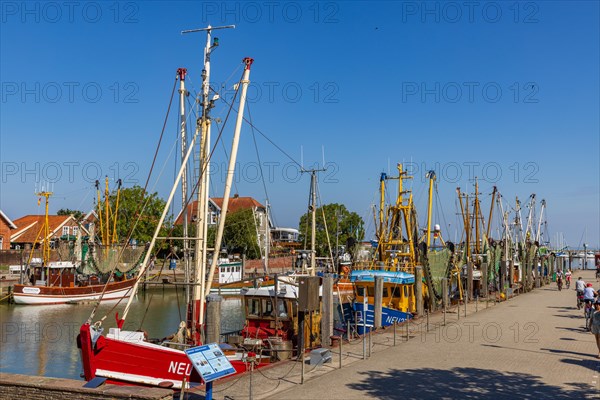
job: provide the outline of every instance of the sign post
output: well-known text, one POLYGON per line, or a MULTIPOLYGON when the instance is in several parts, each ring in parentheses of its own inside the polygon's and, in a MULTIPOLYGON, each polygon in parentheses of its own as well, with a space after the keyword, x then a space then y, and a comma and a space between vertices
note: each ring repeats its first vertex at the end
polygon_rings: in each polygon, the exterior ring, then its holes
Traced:
POLYGON ((185 352, 195 369, 200 375, 202 379, 206 384, 206 400, 212 400, 213 386, 213 381, 229 375, 235 374, 235 370, 217 343, 212 343, 205 345, 186 349, 185 352))

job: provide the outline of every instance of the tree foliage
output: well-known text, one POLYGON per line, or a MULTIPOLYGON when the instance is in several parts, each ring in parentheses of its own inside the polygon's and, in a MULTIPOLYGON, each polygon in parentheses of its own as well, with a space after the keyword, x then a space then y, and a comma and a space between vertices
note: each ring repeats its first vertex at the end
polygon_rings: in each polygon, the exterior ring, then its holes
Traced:
POLYGON ((238 253, 245 254, 248 259, 260 259, 261 253, 258 243, 257 231, 254 213, 252 209, 246 209, 237 211, 233 213, 228 213, 223 236, 223 245, 229 253, 238 253))
POLYGON ((76 210, 72 210, 68 208, 64 208, 66 209, 61 209, 57 211, 57 215, 61 216, 66 215, 73 215, 73 216, 77 221, 81 221, 85 215, 82 211, 76 210))
MULTIPOLYGON (((343 204, 332 203, 317 208, 316 213, 316 233, 315 238, 317 255, 322 257, 329 255, 329 250, 325 225, 325 221, 329 233, 331 246, 335 246, 336 240, 336 225, 338 233, 338 243, 341 245, 346 243, 350 237, 359 241, 363 239, 365 234, 364 227, 364 222, 358 214, 350 211, 343 204), (324 214, 325 220, 323 218, 324 214)), ((312 234, 311 233, 312 217, 311 213, 306 213, 300 219, 299 226, 300 236, 302 241, 306 241, 307 248, 310 247, 312 234)))
MULTIPOLYGON (((109 210, 110 231, 112 232, 114 217, 116 214, 117 219, 116 230, 118 236, 119 242, 124 242, 131 232, 131 238, 136 240, 141 244, 151 240, 166 203, 163 199, 159 198, 157 193, 148 194, 144 195, 144 189, 137 185, 130 188, 125 188, 120 190, 118 208, 118 212, 115 214, 117 190, 114 190, 109 197, 110 211, 109 210)), ((105 210, 105 202, 96 206, 96 213, 103 219, 104 229, 106 231, 105 210)), ((163 226, 169 226, 172 221, 166 220, 163 226)), ((99 234, 100 225, 98 220, 96 226, 96 230, 99 234)))

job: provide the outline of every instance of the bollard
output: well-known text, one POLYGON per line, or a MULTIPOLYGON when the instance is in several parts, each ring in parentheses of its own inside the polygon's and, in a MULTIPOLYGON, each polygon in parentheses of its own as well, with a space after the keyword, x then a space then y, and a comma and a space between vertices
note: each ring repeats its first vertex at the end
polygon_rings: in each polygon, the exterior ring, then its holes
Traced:
POLYGON ((249 400, 253 400, 253 377, 254 363, 255 362, 251 361, 249 383, 249 400))
POLYGON ((301 356, 301 382, 299 383, 303 384, 304 383, 305 367, 304 351, 302 349, 301 356))
POLYGON ((342 352, 343 340, 343 336, 342 334, 340 338, 339 349, 339 367, 341 370, 342 366, 342 352))

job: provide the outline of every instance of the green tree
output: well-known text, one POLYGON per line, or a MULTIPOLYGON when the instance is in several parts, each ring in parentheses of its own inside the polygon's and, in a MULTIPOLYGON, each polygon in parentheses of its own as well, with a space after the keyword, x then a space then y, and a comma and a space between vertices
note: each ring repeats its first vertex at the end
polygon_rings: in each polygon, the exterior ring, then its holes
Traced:
MULTIPOLYGON (((331 246, 335 246, 336 238, 336 225, 339 233, 338 240, 340 245, 345 244, 348 238, 353 238, 359 241, 363 239, 365 234, 364 227, 364 222, 358 214, 350 211, 343 204, 332 203, 317 208, 316 213, 316 233, 315 237, 317 256, 329 256, 329 250, 325 227, 325 221, 327 226, 327 230, 330 236, 330 240, 331 246), (336 218, 339 220, 336 224, 336 218), (324 214, 325 220, 323 218, 324 214)), ((311 233, 312 217, 310 213, 306 213, 300 218, 299 229, 302 241, 306 240, 307 248, 310 247, 312 234, 311 233)), ((335 249, 331 250, 335 253, 335 249)))
POLYGON ((226 248, 229 253, 233 253, 238 252, 244 254, 250 259, 259 259, 261 254, 258 242, 255 218, 253 211, 250 208, 232 213, 228 213, 223 234, 223 241, 222 245, 226 248))
MULTIPOLYGON (((166 202, 158 197, 157 193, 148 194, 144 195, 144 189, 137 185, 131 188, 125 188, 120 190, 117 217, 116 231, 118 236, 119 242, 125 241, 131 232, 131 239, 135 239, 140 243, 149 242, 152 238, 154 231, 162 213, 166 202)), ((115 189, 109 197, 109 201, 111 212, 109 212, 110 226, 110 231, 112 231, 117 192, 115 189)), ((96 212, 104 218, 104 203, 103 201, 100 208, 96 207, 96 212)), ((171 223, 170 218, 163 223, 165 227, 170 227, 171 223)), ((98 222, 96 225, 97 233, 100 227, 98 222)), ((167 229, 165 228, 163 233, 167 234, 167 229)))
POLYGON ((66 215, 73 215, 73 216, 77 221, 81 221, 85 215, 82 211, 77 210, 73 210, 66 208, 65 209, 61 209, 57 211, 57 215, 61 216, 66 215))

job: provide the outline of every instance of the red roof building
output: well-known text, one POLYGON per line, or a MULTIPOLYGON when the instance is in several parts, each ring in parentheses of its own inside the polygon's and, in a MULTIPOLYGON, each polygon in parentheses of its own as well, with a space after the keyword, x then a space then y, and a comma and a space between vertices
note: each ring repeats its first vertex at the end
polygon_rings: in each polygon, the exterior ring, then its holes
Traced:
POLYGON ((43 241, 44 239, 55 241, 64 236, 77 236, 79 229, 83 229, 85 235, 89 233, 80 226, 72 215, 48 215, 49 230, 50 232, 47 238, 43 238, 42 228, 44 224, 45 215, 27 215, 13 221, 17 228, 12 230, 10 238, 10 244, 12 248, 24 248, 43 241))
POLYGON ((18 227, 0 210, 0 250, 6 250, 10 249, 10 239, 12 231, 18 227))

